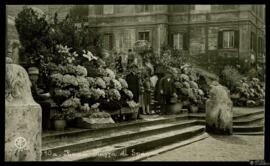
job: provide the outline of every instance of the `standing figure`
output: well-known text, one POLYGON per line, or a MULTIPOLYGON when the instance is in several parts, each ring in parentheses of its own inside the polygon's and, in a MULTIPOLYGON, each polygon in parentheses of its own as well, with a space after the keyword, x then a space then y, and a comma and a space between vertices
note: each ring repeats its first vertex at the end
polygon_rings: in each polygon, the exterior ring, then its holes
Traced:
POLYGON ((144 110, 146 114, 151 114, 150 111, 151 95, 151 83, 150 78, 148 73, 146 73, 144 74, 143 85, 144 89, 143 98, 143 110, 144 110))
POLYGON ((170 103, 171 96, 172 98, 176 93, 175 94, 174 81, 173 76, 171 71, 168 70, 163 78, 160 79, 158 87, 159 91, 161 107, 161 114, 165 114, 165 105, 170 103))
POLYGON ((35 101, 40 104, 40 105, 42 109, 42 128, 46 130, 47 129, 49 129, 50 124, 49 119, 50 121, 50 112, 51 104, 48 99, 50 98, 50 93, 44 93, 44 90, 38 88, 37 83, 38 85, 39 72, 38 68, 32 67, 31 66, 28 70, 29 78, 31 82, 31 89, 32 95, 35 101))
POLYGON ((139 78, 137 74, 136 75, 136 71, 138 71, 138 67, 134 64, 132 65, 131 65, 129 70, 130 70, 129 74, 126 76, 126 80, 128 84, 128 88, 133 94, 133 99, 135 102, 139 102, 139 89, 140 87, 139 82, 139 78))
POLYGON ((123 71, 122 60, 122 56, 118 56, 116 60, 116 68, 117 72, 122 73, 123 71))
POLYGON ((134 62, 135 56, 131 49, 129 49, 128 52, 127 63, 127 67, 131 66, 134 62))

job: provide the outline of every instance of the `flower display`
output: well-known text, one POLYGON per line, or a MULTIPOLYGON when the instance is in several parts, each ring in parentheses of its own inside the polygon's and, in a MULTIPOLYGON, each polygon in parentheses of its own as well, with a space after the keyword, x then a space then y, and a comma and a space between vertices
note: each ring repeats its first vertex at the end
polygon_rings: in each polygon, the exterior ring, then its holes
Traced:
POLYGON ((71 85, 74 86, 78 86, 78 82, 76 77, 72 75, 66 74, 63 76, 63 86, 67 86, 71 85))
POLYGON ((72 97, 68 99, 61 104, 61 107, 67 108, 70 107, 76 108, 80 106, 81 105, 80 100, 81 99, 74 97, 72 97))
POLYGON ((55 96, 59 96, 67 98, 70 97, 71 94, 69 90, 63 90, 58 88, 54 90, 55 96))
POLYGON ((89 88, 87 87, 82 87, 84 88, 80 88, 79 91, 79 96, 82 97, 91 98, 92 94, 89 88))
POLYGON ((96 100, 97 100, 101 97, 105 98, 105 91, 101 89, 97 88, 98 89, 92 88, 91 87, 90 91, 92 95, 92 97, 96 100))
POLYGON ((85 77, 81 76, 77 76, 76 79, 77 77, 78 86, 81 87, 87 87, 88 88, 89 87, 89 83, 87 79, 85 77))
POLYGON ((107 68, 105 70, 106 76, 111 77, 109 78, 115 79, 115 74, 111 69, 107 68))
POLYGON ((128 85, 125 79, 121 78, 118 79, 118 80, 120 83, 123 89, 124 88, 128 88, 128 85))
POLYGON ((96 86, 95 85, 95 78, 91 77, 86 77, 86 78, 88 82, 90 87, 96 86))
POLYGON ((106 84, 102 78, 98 77, 96 79, 96 85, 101 88, 105 89, 106 88, 106 84))
POLYGON ((53 74, 50 76, 53 83, 58 86, 61 86, 63 81, 63 75, 59 73, 55 73, 57 74, 53 74))
POLYGON ((75 69, 77 74, 78 75, 83 76, 87 76, 87 69, 85 67, 78 65, 78 67, 77 65, 75 69))
POLYGON ((87 51, 83 50, 83 55, 82 56, 86 58, 87 60, 88 58, 88 61, 96 60, 99 59, 95 56, 89 51, 85 52, 87 51))
POLYGON ((101 78, 103 79, 107 87, 110 85, 112 78, 110 77, 105 77, 101 78))
POLYGON ((114 79, 112 80, 113 86, 114 88, 118 90, 121 90, 122 88, 121 84, 118 80, 114 79))
POLYGON ((118 90, 116 89, 111 89, 108 91, 109 99, 114 100, 118 100, 118 102, 121 98, 121 96, 118 90))
POLYGON ((130 90, 126 89, 123 90, 125 94, 130 98, 128 99, 132 99, 133 98, 133 94, 130 90))
POLYGON ((127 103, 130 108, 134 108, 139 106, 140 105, 132 100, 131 101, 127 101, 127 103))

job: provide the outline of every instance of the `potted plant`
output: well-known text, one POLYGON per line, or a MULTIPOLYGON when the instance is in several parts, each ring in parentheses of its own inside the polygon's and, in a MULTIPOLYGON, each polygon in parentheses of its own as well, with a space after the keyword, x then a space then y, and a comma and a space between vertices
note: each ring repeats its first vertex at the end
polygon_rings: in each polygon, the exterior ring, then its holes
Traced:
POLYGON ((65 114, 59 111, 57 112, 56 112, 53 118, 54 122, 53 120, 54 128, 56 130, 64 130, 66 127, 66 123, 65 114))

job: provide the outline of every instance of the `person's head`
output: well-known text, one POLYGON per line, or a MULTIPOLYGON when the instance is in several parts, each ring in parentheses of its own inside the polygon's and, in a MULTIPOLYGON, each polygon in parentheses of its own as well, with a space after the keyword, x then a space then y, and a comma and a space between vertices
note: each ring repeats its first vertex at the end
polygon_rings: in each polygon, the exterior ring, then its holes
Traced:
POLYGON ((128 49, 128 53, 131 53, 132 51, 132 49, 128 49))
POLYGON ((38 80, 39 76, 39 72, 38 68, 34 67, 30 67, 28 70, 29 78, 32 84, 36 84, 38 80))

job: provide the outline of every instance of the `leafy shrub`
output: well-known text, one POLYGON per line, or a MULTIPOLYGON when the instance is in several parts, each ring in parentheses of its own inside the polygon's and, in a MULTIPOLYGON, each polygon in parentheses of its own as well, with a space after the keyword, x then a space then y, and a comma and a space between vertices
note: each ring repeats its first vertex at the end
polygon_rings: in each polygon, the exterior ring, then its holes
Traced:
POLYGON ((236 68, 235 68, 231 66, 225 66, 224 70, 221 73, 221 84, 222 84, 228 87, 231 91, 235 90, 235 89, 239 84, 241 82, 239 82, 243 77, 236 68))

